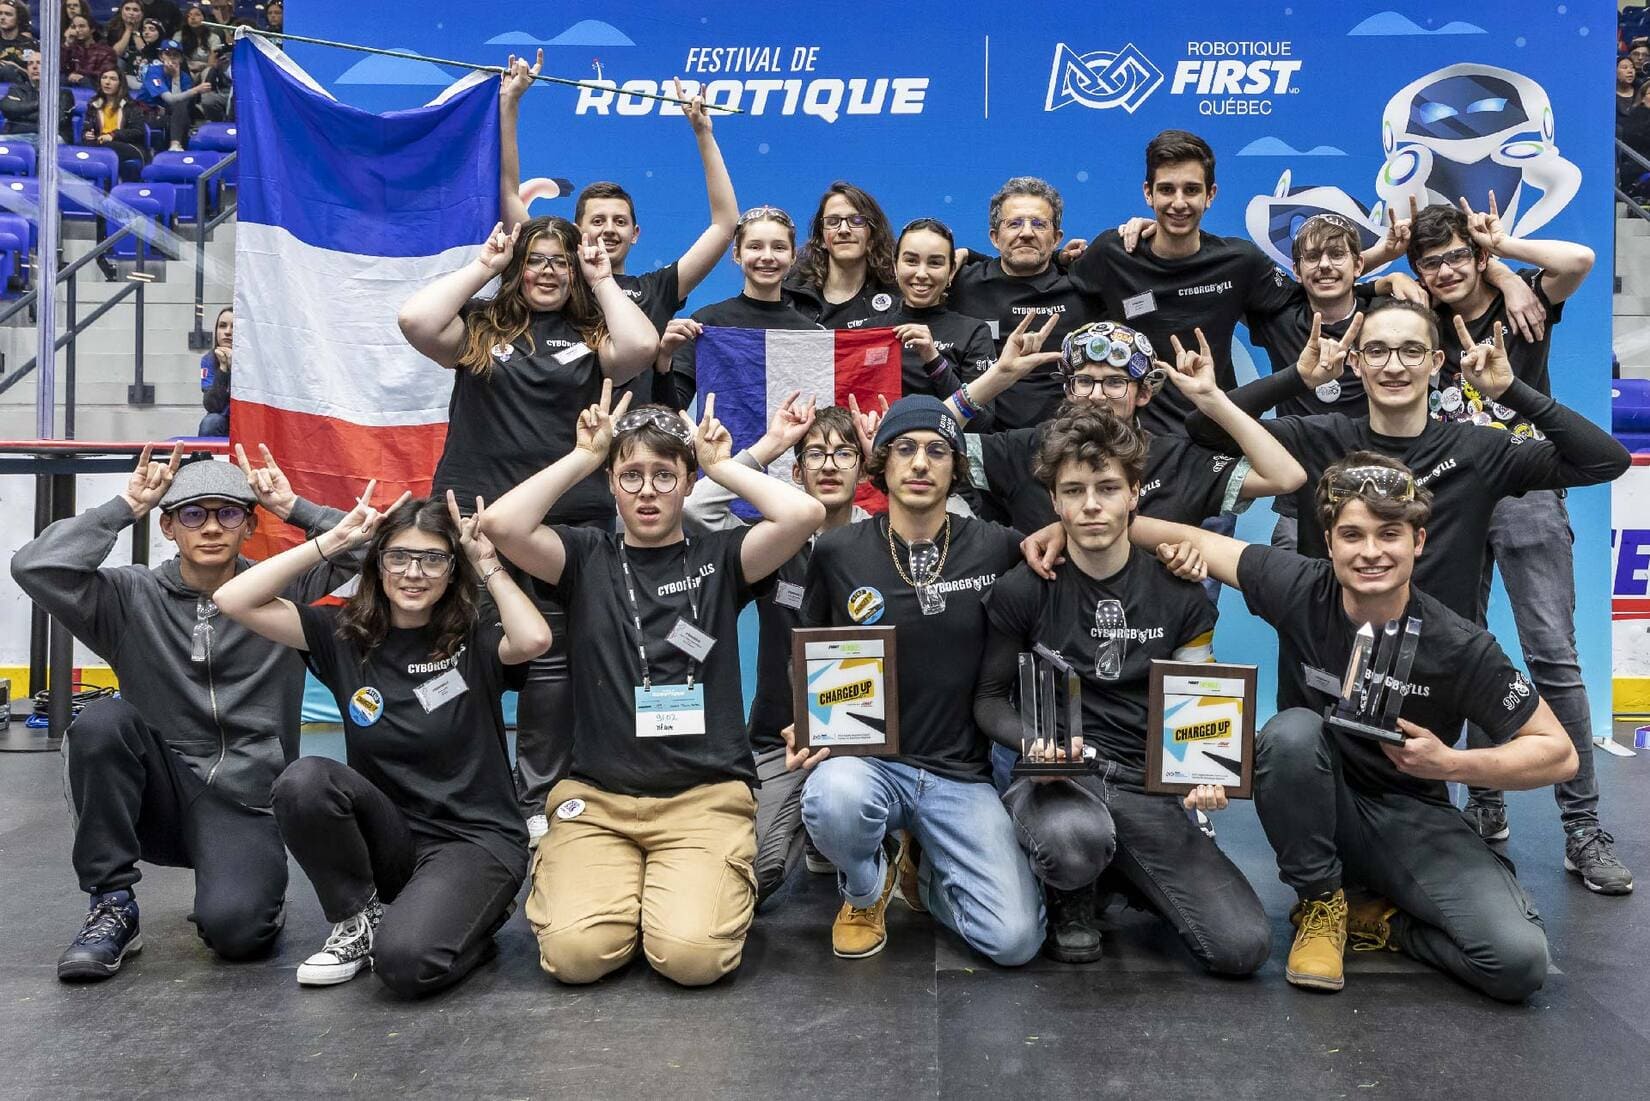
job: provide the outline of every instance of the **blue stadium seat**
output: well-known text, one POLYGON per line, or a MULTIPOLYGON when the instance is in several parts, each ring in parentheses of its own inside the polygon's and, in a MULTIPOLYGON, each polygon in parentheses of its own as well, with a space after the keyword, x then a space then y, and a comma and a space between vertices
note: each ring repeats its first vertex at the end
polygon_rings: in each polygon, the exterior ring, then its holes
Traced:
POLYGON ((134 199, 152 200, 160 205, 163 217, 163 225, 170 228, 176 216, 176 188, 170 185, 145 183, 119 183, 110 193, 111 202, 130 202, 134 199))
POLYGON ((0 154, 0 176, 28 176, 29 165, 20 157, 10 154, 0 154))
MULTIPOLYGON (((133 219, 123 208, 129 208, 155 220, 162 229, 171 229, 176 215, 177 186, 165 183, 123 183, 116 186, 110 194, 111 211, 108 216, 108 229, 111 233, 133 219)), ((135 259, 140 239, 134 236, 117 242, 112 252, 118 259, 135 259)), ((142 253, 146 259, 167 259, 166 254, 145 240, 142 253)))
MULTIPOLYGON (((130 222, 147 221, 156 225, 163 224, 164 211, 162 204, 152 197, 133 196, 124 200, 119 212, 111 210, 108 216, 108 225, 111 232, 130 222)), ((134 234, 123 238, 112 247, 111 254, 118 259, 136 259, 140 245, 145 259, 165 258, 150 241, 134 234)))
POLYGON ((31 214, 38 207, 39 193, 39 182, 37 178, 0 178, 0 219, 15 216, 26 223, 30 250, 38 246, 38 227, 31 214))
MULTIPOLYGON (((141 174, 143 181, 177 184, 177 218, 193 222, 197 217, 195 191, 196 181, 201 174, 221 160, 226 154, 217 151, 202 150, 194 151, 157 153, 153 162, 143 169, 141 174)), ((214 176, 207 185, 207 200, 210 208, 216 208, 220 181, 214 176)))
POLYGON ((0 137, 0 155, 14 156, 25 163, 26 169, 21 175, 34 176, 38 155, 36 147, 31 144, 19 142, 7 142, 0 137))
MULTIPOLYGON (((58 153, 58 165, 63 172, 95 184, 100 192, 107 193, 119 180, 119 157, 113 150, 98 147, 62 146, 58 153)), ((72 220, 93 220, 98 214, 95 203, 75 198, 71 192, 76 189, 72 186, 60 187, 60 210, 63 217, 72 220)))
POLYGON ((19 214, 0 212, 0 249, 4 249, 4 261, 0 265, 4 270, 4 276, 0 280, 0 291, 5 290, 5 285, 19 270, 28 268, 30 245, 33 238, 33 227, 29 221, 19 214))
POLYGON ((208 150, 226 152, 234 152, 237 147, 237 124, 233 122, 208 122, 201 125, 188 141, 191 150, 208 150))

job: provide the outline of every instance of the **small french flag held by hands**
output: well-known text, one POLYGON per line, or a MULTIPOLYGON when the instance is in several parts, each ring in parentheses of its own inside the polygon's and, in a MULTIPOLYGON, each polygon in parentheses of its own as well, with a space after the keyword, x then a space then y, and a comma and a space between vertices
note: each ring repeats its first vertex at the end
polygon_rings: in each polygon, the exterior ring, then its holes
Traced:
MULTIPOLYGON (((772 414, 792 391, 816 398, 818 407, 848 405, 851 394, 865 411, 880 409, 882 397, 895 402, 902 394, 901 346, 892 329, 796 331, 706 327, 696 341, 696 392, 716 394, 716 414, 730 432, 736 452, 756 442, 764 434, 772 414)), ((789 482, 795 459, 788 452, 770 466, 769 473, 789 482)), ((862 507, 875 510, 882 497, 866 483, 855 498, 862 507)), ((751 515, 746 509, 735 506, 740 515, 751 515)))
MULTIPOLYGON (((444 445, 452 375, 408 346, 397 325, 398 310, 417 288, 467 263, 498 219, 497 79, 478 72, 461 79, 424 107, 378 115, 337 102, 288 57, 252 35, 235 45, 240 163, 236 264, 234 378, 231 399, 231 436, 249 449, 267 443, 301 497, 347 509, 371 477, 377 479, 382 506, 405 490, 425 494, 444 445)), ((276 550, 299 533, 271 524, 264 552, 276 550)))

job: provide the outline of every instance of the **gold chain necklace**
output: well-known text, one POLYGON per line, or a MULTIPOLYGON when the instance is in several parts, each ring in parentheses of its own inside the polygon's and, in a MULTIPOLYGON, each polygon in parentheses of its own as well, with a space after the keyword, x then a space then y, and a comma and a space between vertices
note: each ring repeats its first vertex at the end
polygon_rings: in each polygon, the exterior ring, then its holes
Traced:
MULTIPOLYGON (((940 556, 931 578, 926 579, 925 583, 930 585, 939 580, 948 554, 951 535, 951 515, 947 511, 943 531, 943 541, 940 548, 940 556)), ((919 587, 907 573, 902 565, 896 547, 891 515, 888 519, 888 545, 891 558, 899 576, 904 583, 914 589, 919 587)))

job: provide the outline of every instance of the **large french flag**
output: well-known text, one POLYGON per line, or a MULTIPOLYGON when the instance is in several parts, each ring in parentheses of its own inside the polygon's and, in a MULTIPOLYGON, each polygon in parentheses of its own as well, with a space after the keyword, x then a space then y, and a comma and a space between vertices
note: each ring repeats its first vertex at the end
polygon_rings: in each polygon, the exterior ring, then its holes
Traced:
MULTIPOLYGON (((901 345, 891 329, 796 331, 706 327, 696 342, 696 393, 716 395, 715 413, 731 433, 736 452, 761 438, 775 409, 792 390, 817 399, 817 406, 848 405, 851 394, 865 411, 879 409, 879 396, 895 402, 902 394, 901 345)), ((772 474, 789 481, 794 460, 789 452, 769 467, 772 474)), ((874 509, 882 497, 867 485, 861 488, 859 504, 874 509)))
POLYGON ((397 311, 417 287, 465 263, 498 220, 497 80, 478 72, 460 80, 425 107, 378 116, 337 102, 285 55, 253 36, 243 36, 234 52, 239 126, 239 205, 236 235, 235 336, 231 426, 236 441, 268 444, 300 495, 343 508, 375 477, 382 504, 406 489, 425 494, 444 443, 451 374, 415 352, 398 332, 397 311))

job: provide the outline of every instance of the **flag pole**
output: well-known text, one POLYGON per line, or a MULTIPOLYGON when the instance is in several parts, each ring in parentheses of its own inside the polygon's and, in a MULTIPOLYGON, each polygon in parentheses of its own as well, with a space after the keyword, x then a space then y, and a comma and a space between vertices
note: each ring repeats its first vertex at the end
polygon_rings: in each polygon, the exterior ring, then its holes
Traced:
MULTIPOLYGON (((209 28, 229 31, 233 35, 245 34, 346 50, 374 55, 413 60, 483 72, 502 74, 504 70, 502 66, 480 64, 404 51, 382 49, 357 44, 264 30, 246 26, 203 21, 202 25, 209 28)), ((610 85, 537 74, 530 78, 537 82, 609 92, 617 90, 610 85)), ((618 89, 623 95, 686 106, 692 101, 668 95, 618 89)), ((744 114, 743 109, 713 103, 706 99, 704 107, 725 113, 744 114)))

